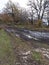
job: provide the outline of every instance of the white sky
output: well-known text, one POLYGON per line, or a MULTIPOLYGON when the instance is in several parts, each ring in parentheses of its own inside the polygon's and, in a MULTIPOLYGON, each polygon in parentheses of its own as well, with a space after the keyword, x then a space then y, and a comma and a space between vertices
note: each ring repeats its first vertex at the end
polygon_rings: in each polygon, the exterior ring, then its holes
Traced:
MULTIPOLYGON (((16 3, 17 1, 19 3, 21 7, 23 7, 27 8, 27 4, 28 0, 10 0, 16 3)), ((9 0, 0 0, 0 13, 1 11, 4 7, 5 5, 8 1, 9 0)))

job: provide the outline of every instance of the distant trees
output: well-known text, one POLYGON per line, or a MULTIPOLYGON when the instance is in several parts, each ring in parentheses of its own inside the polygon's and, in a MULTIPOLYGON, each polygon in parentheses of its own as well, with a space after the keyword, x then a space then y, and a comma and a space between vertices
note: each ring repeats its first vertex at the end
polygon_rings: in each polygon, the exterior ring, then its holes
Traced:
POLYGON ((4 21, 9 21, 14 23, 12 24, 19 24, 17 23, 21 24, 24 23, 25 24, 27 22, 28 18, 28 14, 26 10, 27 9, 25 9, 18 7, 19 6, 15 4, 10 0, 8 0, 10 1, 6 3, 8 4, 6 4, 4 9, 3 12, 4 14, 2 15, 5 15, 3 18, 4 21))
POLYGON ((21 9, 20 12, 20 16, 19 14, 20 19, 20 23, 24 24, 28 23, 28 14, 26 10, 27 9, 21 9))
POLYGON ((12 17, 14 23, 17 23, 18 21, 19 11, 17 6, 10 0, 9 1, 6 5, 6 7, 5 7, 3 12, 5 13, 3 14, 6 14, 10 17, 12 17))
MULTIPOLYGON (((48 12, 46 11, 49 5, 49 1, 47 0, 29 0, 28 6, 30 6, 31 13, 32 17, 31 15, 32 19, 32 20, 36 18, 36 19, 41 20, 43 19, 45 12, 48 12)), ((32 21, 32 23, 33 23, 33 22, 32 21)))
POLYGON ((13 3, 11 0, 9 0, 5 6, 4 10, 3 8, 2 19, 1 17, 2 21, 3 21, 7 23, 16 24, 28 24, 28 23, 31 24, 29 23, 33 24, 35 27, 37 25, 39 27, 43 26, 40 24, 42 24, 42 20, 44 17, 46 12, 47 15, 47 11, 49 8, 49 1, 47 0, 29 0, 28 6, 30 7, 29 10, 30 11, 25 11, 27 10, 20 7, 18 7, 18 5, 13 3), (30 23, 29 22, 30 20, 30 23))

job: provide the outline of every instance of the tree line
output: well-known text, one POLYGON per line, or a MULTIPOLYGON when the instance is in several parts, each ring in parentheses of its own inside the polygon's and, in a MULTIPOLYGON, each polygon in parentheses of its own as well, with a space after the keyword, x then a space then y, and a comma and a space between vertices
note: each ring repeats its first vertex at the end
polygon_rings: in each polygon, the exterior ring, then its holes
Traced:
POLYGON ((30 24, 35 25, 33 24, 40 26, 42 25, 42 20, 47 17, 47 19, 49 23, 49 19, 48 16, 49 18, 48 12, 49 14, 49 0, 29 0, 27 6, 29 7, 29 11, 23 8, 19 7, 19 5, 18 4, 14 4, 11 0, 9 0, 6 5, 4 9, 3 10, 2 14, 0 14, 0 20, 5 23, 7 23, 11 24, 9 23, 14 24, 30 24))

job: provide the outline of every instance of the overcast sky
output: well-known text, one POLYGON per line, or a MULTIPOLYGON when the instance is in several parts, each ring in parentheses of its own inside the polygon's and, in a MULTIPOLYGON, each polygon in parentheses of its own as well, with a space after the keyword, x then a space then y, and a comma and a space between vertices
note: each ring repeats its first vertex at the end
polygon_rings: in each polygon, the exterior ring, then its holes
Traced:
MULTIPOLYGON (((28 0, 10 0, 16 3, 17 1, 19 3, 21 7, 23 7, 27 8, 27 4, 28 0)), ((5 5, 8 1, 9 0, 0 0, 0 12, 1 12, 5 5)))

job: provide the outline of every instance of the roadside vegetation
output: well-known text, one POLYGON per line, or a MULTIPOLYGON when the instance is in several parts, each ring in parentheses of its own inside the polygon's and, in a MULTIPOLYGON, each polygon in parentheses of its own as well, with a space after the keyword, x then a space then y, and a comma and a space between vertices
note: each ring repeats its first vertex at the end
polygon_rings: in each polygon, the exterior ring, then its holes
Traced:
POLYGON ((8 36, 6 32, 2 29, 0 31, 0 65, 10 65, 14 64, 15 60, 15 56, 13 50, 12 44, 11 43, 10 36, 8 36))

